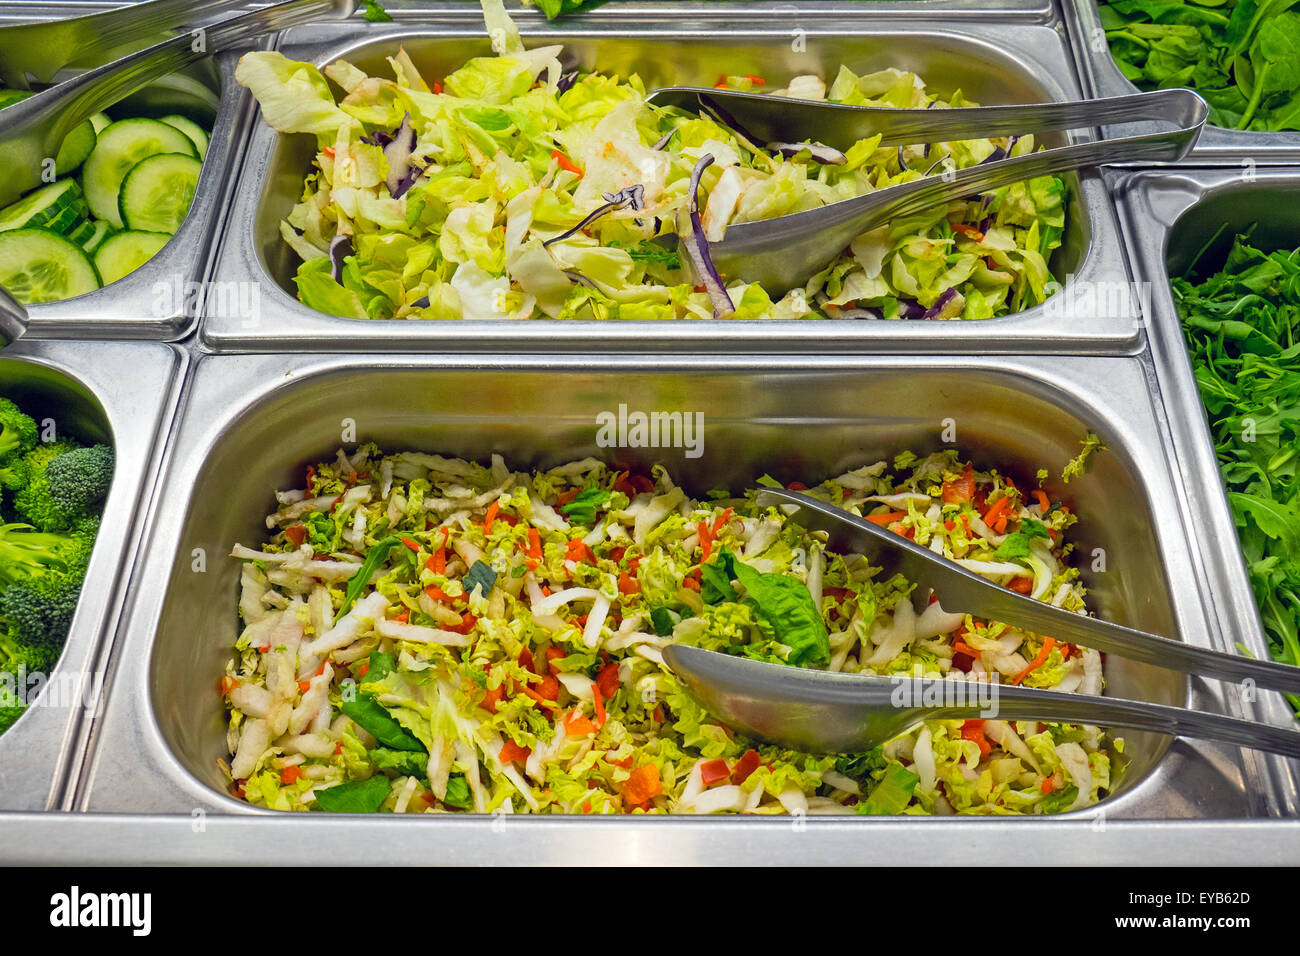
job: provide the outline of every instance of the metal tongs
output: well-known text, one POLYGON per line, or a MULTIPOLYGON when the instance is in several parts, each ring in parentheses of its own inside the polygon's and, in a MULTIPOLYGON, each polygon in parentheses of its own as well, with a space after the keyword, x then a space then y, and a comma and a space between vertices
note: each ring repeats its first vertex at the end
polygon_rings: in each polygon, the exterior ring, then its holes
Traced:
POLYGON ((757 148, 771 143, 823 145, 846 150, 856 141, 880 134, 882 146, 903 146, 1152 121, 1174 126, 1170 129, 1056 147, 1014 157, 993 159, 972 167, 923 178, 817 208, 775 218, 730 225, 721 241, 708 243, 715 269, 723 276, 758 283, 776 296, 802 285, 841 253, 854 238, 890 220, 1032 178, 1090 166, 1138 161, 1168 163, 1183 159, 1195 145, 1209 113, 1204 99, 1188 89, 1174 89, 1107 98, 1060 103, 944 109, 898 109, 866 107, 698 87, 668 87, 654 91, 647 99, 655 105, 708 114, 757 148))
MULTIPOLYGON (((221 49, 329 14, 345 18, 355 10, 354 0, 291 0, 205 26, 202 44, 189 34, 182 34, 66 80, 2 110, 0 119, 0 206, 41 183, 43 160, 55 156, 66 134, 78 124, 145 85, 221 49)), ((8 45, 0 34, 0 47, 8 45)))
MULTIPOLYGON (((956 681, 833 673, 769 664, 675 643, 663 649, 668 665, 706 708, 730 725, 762 738, 821 752, 849 752, 875 746, 926 719, 954 719, 987 716, 991 699, 1000 719, 1064 720, 1215 740, 1300 758, 1300 733, 1250 721, 1159 704, 996 684, 969 693, 962 702, 952 700, 956 681), (900 703, 900 680, 912 684, 900 703)), ((946 611, 971 614, 1134 660, 1183 672, 1230 681, 1252 681, 1261 688, 1300 692, 1300 668, 1205 649, 1062 609, 999 586, 933 552, 864 519, 803 493, 763 488, 757 498, 759 506, 784 506, 793 521, 808 529, 829 531, 831 547, 857 550, 889 574, 900 573, 917 585, 917 596, 937 595, 946 611)))

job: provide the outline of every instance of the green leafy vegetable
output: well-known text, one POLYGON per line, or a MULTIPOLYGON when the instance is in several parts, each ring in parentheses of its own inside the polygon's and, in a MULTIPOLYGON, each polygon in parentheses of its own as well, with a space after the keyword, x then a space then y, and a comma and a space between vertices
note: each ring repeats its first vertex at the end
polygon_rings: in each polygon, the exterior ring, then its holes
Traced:
POLYGON ((463 584, 467 594, 471 594, 477 589, 481 589, 481 593, 484 597, 490 592, 496 581, 497 573, 491 566, 479 559, 471 567, 463 579, 463 584))
POLYGON ((355 701, 345 701, 341 706, 342 712, 373 736, 382 744, 391 749, 412 752, 425 752, 424 745, 412 735, 382 706, 374 695, 362 692, 355 701))
POLYGON ((361 0, 362 12, 364 19, 371 22, 392 22, 392 17, 387 12, 378 0, 361 0))
POLYGON ((335 624, 349 611, 366 588, 375 572, 384 562, 392 548, 402 543, 400 537, 389 537, 378 542, 370 548, 359 570, 349 579, 344 601, 335 617, 335 624))
MULTIPOLYGON (((1180 276, 1171 282, 1188 348, 1263 624, 1276 661, 1300 665, 1300 461, 1300 249, 1266 253, 1249 244, 1246 236, 1238 236, 1221 271, 1197 283, 1180 276)), ((1300 695, 1287 695, 1292 706, 1300 712, 1300 695)))
POLYGON ((790 648, 786 663, 798 666, 825 665, 830 660, 829 637, 820 613, 814 605, 807 586, 797 578, 785 574, 760 572, 740 562, 724 548, 716 561, 703 565, 701 594, 706 603, 717 604, 737 601, 738 597, 730 582, 737 579, 747 592, 744 604, 752 608, 770 627, 780 643, 790 648))
POLYGON ((1099 11, 1111 52, 1123 74, 1143 90, 1184 86, 1197 90, 1211 106, 1209 121, 1221 127, 1265 131, 1300 129, 1300 14, 1291 10, 1298 0, 1099 0, 1099 11))
POLYGON ((348 813, 370 813, 377 812, 389 794, 392 785, 383 775, 376 775, 366 780, 349 782, 331 788, 315 791, 316 804, 322 811, 348 813))
POLYGON ((892 762, 887 766, 884 776, 866 798, 857 805, 857 813, 867 815, 889 815, 901 813, 911 800, 913 792, 919 780, 919 776, 896 762, 892 762))
POLYGON ((611 497, 610 492, 600 488, 590 488, 582 491, 570 502, 562 506, 560 510, 571 520, 583 524, 594 524, 596 517, 596 509, 608 502, 611 497))

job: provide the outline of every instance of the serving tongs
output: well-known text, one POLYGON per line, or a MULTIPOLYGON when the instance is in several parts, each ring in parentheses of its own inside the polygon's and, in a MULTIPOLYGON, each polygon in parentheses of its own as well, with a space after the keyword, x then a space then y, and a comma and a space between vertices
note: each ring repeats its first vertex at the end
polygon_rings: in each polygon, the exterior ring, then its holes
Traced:
POLYGON ((1128 162, 1172 163, 1184 158, 1195 145, 1209 113, 1204 99, 1188 89, 1174 89, 1062 103, 960 108, 898 109, 867 107, 699 87, 665 87, 646 98, 655 105, 709 115, 757 148, 778 142, 785 149, 805 143, 818 159, 817 145, 845 151, 856 141, 880 134, 882 146, 905 146, 1154 121, 1174 128, 1078 143, 1007 158, 1005 149, 979 165, 922 178, 809 210, 759 221, 729 225, 722 240, 707 244, 712 263, 720 276, 758 283, 777 296, 801 285, 837 257, 854 238, 894 218, 981 194, 1019 181, 1083 167, 1128 162))
MULTIPOLYGON (((928 719, 956 719, 995 716, 1000 719, 1063 720, 1215 740, 1300 758, 1300 733, 1230 717, 1126 699, 1063 693, 998 683, 979 688, 970 682, 835 673, 769 664, 676 643, 663 649, 665 661, 703 705, 727 724, 762 738, 822 752, 848 752, 872 747, 928 719), (966 693, 965 700, 954 700, 959 685, 966 693), (993 700, 997 714, 987 713, 993 700)), ((803 493, 763 488, 756 499, 760 506, 781 506, 800 527, 830 532, 829 545, 837 550, 852 549, 889 574, 900 573, 916 584, 914 599, 926 600, 933 592, 946 612, 970 614, 1133 660, 1187 673, 1230 681, 1253 681, 1256 687, 1300 692, 1300 668, 1205 649, 1059 608, 992 583, 952 561, 871 522, 803 493)))
POLYGON ((11 89, 29 89, 32 83, 51 83, 61 69, 71 66, 93 67, 115 60, 128 53, 167 38, 175 32, 195 25, 204 17, 227 13, 236 13, 246 6, 246 0, 149 0, 98 13, 43 22, 0 27, 0 83, 11 89))
POLYGON ((354 0, 287 0, 281 3, 204 26, 201 44, 190 34, 179 35, 64 81, 0 111, 0 204, 6 204, 41 183, 46 160, 55 156, 65 136, 75 126, 143 86, 220 50, 263 35, 329 15, 344 18, 355 10, 354 0))

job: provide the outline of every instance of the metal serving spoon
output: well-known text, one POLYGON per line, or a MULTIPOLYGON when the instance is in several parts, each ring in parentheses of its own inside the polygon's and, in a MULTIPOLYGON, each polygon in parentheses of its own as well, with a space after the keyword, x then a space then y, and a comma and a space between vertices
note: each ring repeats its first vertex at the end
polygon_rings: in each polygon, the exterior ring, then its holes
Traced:
POLYGON ((980 719, 1064 721, 1223 742, 1300 759, 1300 733, 1270 725, 1176 707, 1117 698, 1089 696, 1001 684, 987 684, 932 678, 890 677, 818 671, 752 660, 676 643, 663 648, 664 659, 690 693, 711 713, 729 726, 760 739, 818 753, 849 753, 865 751, 932 719, 980 719))
POLYGON ((783 506, 795 523, 811 530, 829 531, 833 548, 849 547, 886 569, 887 574, 900 573, 917 585, 916 596, 923 599, 933 591, 947 612, 970 614, 1101 651, 1185 673, 1235 682, 1250 681, 1261 688, 1300 693, 1300 667, 1210 650, 1069 611, 1004 588, 895 533, 837 507, 800 492, 763 488, 756 499, 760 507, 783 506))
POLYGON ((654 91, 647 99, 653 104, 709 114, 755 145, 815 143, 845 149, 858 140, 880 133, 882 146, 945 142, 1148 121, 1174 125, 1173 129, 1057 147, 930 176, 810 210, 761 221, 729 225, 722 241, 709 243, 709 253, 719 274, 758 283, 776 296, 802 285, 843 251, 855 237, 887 221, 1024 180, 1088 166, 1137 161, 1167 163, 1183 159, 1195 145, 1208 115, 1207 103, 1191 90, 1173 89, 1108 98, 1061 103, 945 109, 895 109, 867 107, 695 87, 669 87, 654 91))
POLYGON ((29 322, 29 317, 26 308, 9 294, 4 288, 0 286, 0 350, 22 335, 27 329, 29 322))
POLYGON ((141 87, 223 48, 329 14, 341 18, 351 15, 355 7, 353 0, 291 0, 205 26, 204 44, 196 44, 190 35, 180 35, 82 74, 3 109, 0 127, 0 205, 10 202, 41 183, 45 160, 55 156, 64 138, 73 127, 141 87))

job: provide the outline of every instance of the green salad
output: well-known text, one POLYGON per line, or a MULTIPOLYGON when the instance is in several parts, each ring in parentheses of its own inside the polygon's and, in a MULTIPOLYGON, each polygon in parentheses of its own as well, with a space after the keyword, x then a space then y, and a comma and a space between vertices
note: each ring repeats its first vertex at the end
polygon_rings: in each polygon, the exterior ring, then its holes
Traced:
MULTIPOLYGON (((1058 177, 1038 178, 896 220, 856 238, 833 263, 776 301, 762 287, 716 274, 707 250, 731 224, 763 220, 836 202, 888 186, 1036 149, 1032 136, 883 148, 874 137, 841 152, 814 143, 757 145, 719 119, 650 105, 641 79, 565 68, 559 45, 526 50, 498 0, 485 0, 485 17, 501 55, 475 58, 445 76, 422 76, 404 49, 389 58, 393 79, 370 76, 342 59, 320 69, 273 52, 250 52, 241 59, 235 77, 257 97, 264 119, 279 132, 314 134, 317 147, 299 202, 281 225, 281 235, 302 260, 294 277, 300 301, 322 312, 351 318, 410 319, 989 318, 1038 305, 1059 288, 1048 265, 1066 224, 1065 186, 1058 177), (681 234, 690 255, 680 255, 674 237, 681 234)), ((899 108, 955 108, 972 104, 958 92, 941 99, 915 74, 891 68, 860 75, 843 66, 835 76, 803 75, 771 83, 761 76, 718 76, 717 86, 800 98, 899 108)))
MULTIPOLYGON (((1300 250, 1261 251, 1246 236, 1238 236, 1221 271, 1199 281, 1177 276, 1172 287, 1255 595, 1275 660, 1300 666, 1300 450, 1300 250)), ((1300 696, 1287 695, 1292 707, 1300 712, 1300 696)))
MULTIPOLYGON (((617 472, 591 457, 540 472, 512 472, 498 455, 489 464, 365 446, 307 468, 302 486, 280 492, 261 549, 234 546, 243 571, 238 610, 244 625, 219 689, 229 712, 227 773, 233 795, 264 808, 337 812, 1043 814, 1089 807, 1111 788, 1111 755, 1123 749, 1095 727, 992 719, 932 721, 864 754, 814 755, 748 741, 715 721, 684 691, 664 664, 662 648, 674 641, 781 664, 846 672, 1005 682, 1093 695, 1103 690, 1099 653, 929 604, 917 611, 909 581, 884 574, 859 554, 830 553, 822 535, 796 526, 783 511, 718 491, 694 500, 658 465, 650 475, 617 472)), ((849 471, 808 490, 1023 594, 1083 613, 1085 593, 1065 539, 1076 518, 1069 507, 994 470, 977 470, 954 450, 919 458, 909 453, 849 471)))
POLYGON ((1222 128, 1261 131, 1300 130, 1300 12, 1293 10, 1298 0, 1098 0, 1099 14, 1111 52, 1123 75, 1143 90, 1190 86, 1210 104, 1209 122, 1222 128))

